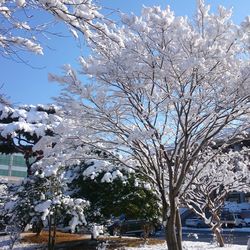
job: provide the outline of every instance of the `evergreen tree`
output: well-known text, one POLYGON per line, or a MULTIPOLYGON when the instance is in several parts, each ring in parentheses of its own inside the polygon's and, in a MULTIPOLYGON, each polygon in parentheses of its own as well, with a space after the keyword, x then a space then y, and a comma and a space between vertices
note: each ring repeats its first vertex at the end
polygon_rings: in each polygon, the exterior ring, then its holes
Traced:
POLYGON ((80 167, 77 177, 70 185, 71 189, 77 190, 73 193, 78 197, 83 197, 89 201, 90 205, 86 213, 88 223, 89 222, 95 222, 103 223, 112 217, 117 217, 124 213, 128 219, 144 219, 152 221, 159 218, 161 211, 159 200, 153 190, 148 189, 148 184, 143 178, 143 177, 135 173, 119 172, 114 169, 112 173, 112 182, 104 178, 107 173, 103 172, 101 173, 95 178, 88 177, 81 175, 82 170, 80 167))

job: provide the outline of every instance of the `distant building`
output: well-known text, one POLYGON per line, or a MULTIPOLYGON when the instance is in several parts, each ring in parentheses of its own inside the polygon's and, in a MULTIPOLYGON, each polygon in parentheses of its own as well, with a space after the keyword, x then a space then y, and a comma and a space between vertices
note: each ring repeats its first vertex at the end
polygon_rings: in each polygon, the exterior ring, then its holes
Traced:
POLYGON ((230 192, 227 197, 226 200, 230 202, 241 203, 250 203, 250 193, 239 192, 235 191, 236 192, 230 192))
POLYGON ((3 178, 8 179, 9 182, 15 182, 13 183, 19 182, 24 178, 27 176, 27 169, 26 165, 25 160, 22 154, 0 154, 0 178, 3 178))

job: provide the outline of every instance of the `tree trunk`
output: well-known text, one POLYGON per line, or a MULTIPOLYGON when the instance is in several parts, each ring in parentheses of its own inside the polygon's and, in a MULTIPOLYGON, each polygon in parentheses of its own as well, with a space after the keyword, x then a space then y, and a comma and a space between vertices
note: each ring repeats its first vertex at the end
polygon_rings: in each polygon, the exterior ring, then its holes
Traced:
POLYGON ((212 229, 213 232, 216 237, 217 242, 219 245, 219 247, 223 247, 225 246, 223 237, 222 236, 220 232, 220 226, 221 228, 220 220, 219 216, 215 213, 213 215, 213 219, 215 220, 215 224, 212 229))
MULTIPOLYGON (((170 215, 168 218, 166 228, 166 238, 168 249, 169 250, 182 250, 182 245, 180 241, 181 240, 181 236, 180 232, 177 238, 176 226, 177 208, 174 197, 173 196, 170 200, 170 215)), ((178 221, 179 226, 178 227, 180 226, 179 222, 178 221)))
POLYGON ((52 220, 51 222, 52 218, 52 216, 53 215, 49 214, 48 224, 50 225, 48 225, 49 227, 48 243, 48 250, 51 250, 51 245, 52 237, 51 233, 52 227, 51 229, 52 225, 52 220))
POLYGON ((223 237, 222 236, 218 227, 216 225, 212 230, 216 237, 217 242, 219 245, 219 247, 224 247, 225 246, 223 237))
POLYGON ((43 223, 41 219, 39 219, 36 224, 35 230, 36 228, 35 232, 36 230, 36 234, 38 237, 41 233, 44 227, 43 223))
POLYGON ((54 250, 55 248, 56 234, 57 219, 57 210, 56 207, 53 215, 53 232, 52 241, 52 245, 51 249, 54 250))
POLYGON ((167 213, 169 208, 168 204, 166 200, 166 196, 165 198, 166 195, 164 190, 161 191, 162 207, 162 218, 163 222, 166 222, 167 220, 167 213))
POLYGON ((182 225, 181 218, 178 208, 176 211, 176 228, 177 238, 179 249, 182 249, 182 225))
POLYGON ((175 216, 170 216, 167 222, 166 229, 166 238, 168 249, 169 250, 182 250, 178 248, 180 247, 179 246, 176 233, 175 226, 175 216))
POLYGON ((27 174, 28 178, 30 176, 32 176, 32 169, 31 168, 32 164, 29 163, 29 159, 25 159, 27 168, 27 174))

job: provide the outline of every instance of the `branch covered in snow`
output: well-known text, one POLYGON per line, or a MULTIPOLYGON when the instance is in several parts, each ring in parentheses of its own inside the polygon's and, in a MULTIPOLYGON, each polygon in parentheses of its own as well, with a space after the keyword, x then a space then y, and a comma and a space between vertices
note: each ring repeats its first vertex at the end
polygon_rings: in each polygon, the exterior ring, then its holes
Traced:
POLYGON ((77 40, 79 36, 78 33, 84 35, 88 40, 92 35, 92 33, 101 33, 102 35, 106 35, 105 25, 97 21, 103 18, 102 14, 99 12, 100 8, 95 5, 91 0, 71 0, 67 1, 57 0, 10 0, 6 1, 4 0, 0 2, 0 52, 1 56, 24 62, 20 53, 23 51, 29 51, 38 54, 43 55, 43 47, 41 44, 48 34, 56 35, 57 33, 51 29, 50 24, 54 21, 63 21, 69 28, 69 30, 77 40), (42 16, 45 21, 38 23, 36 17, 42 16), (46 12, 51 14, 51 16, 46 16, 46 12))
POLYGON ((213 157, 215 148, 207 152, 207 156, 195 163, 193 167, 196 168, 201 169, 197 175, 193 178, 192 173, 189 178, 193 179, 191 184, 184 194, 183 201, 189 209, 193 210, 197 215, 203 219, 206 224, 210 226, 212 231, 218 234, 220 230, 221 226, 220 216, 224 207, 226 198, 229 193, 234 191, 243 192, 250 192, 250 186, 249 188, 250 179, 249 148, 244 147, 237 151, 229 149, 225 152, 218 153, 216 157, 213 157), (209 159, 209 163, 204 165, 204 163, 209 159), (202 168, 196 165, 205 166, 202 168))
POLYGON ((29 106, 25 105, 14 108, 4 104, 0 104, 0 137, 1 141, 0 146, 0 151, 3 153, 23 153, 28 169, 31 166, 30 159, 35 157, 37 160, 41 158, 43 153, 42 150, 35 151, 31 148, 45 135, 52 136, 54 132, 55 127, 59 125, 62 119, 58 114, 58 108, 53 105, 43 105, 29 106))

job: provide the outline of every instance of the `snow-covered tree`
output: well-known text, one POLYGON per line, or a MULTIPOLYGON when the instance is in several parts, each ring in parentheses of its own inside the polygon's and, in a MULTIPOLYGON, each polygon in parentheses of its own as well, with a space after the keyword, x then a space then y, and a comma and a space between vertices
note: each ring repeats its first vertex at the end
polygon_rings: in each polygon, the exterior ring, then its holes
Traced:
POLYGON ((26 162, 27 168, 27 174, 30 175, 32 171, 31 170, 31 165, 36 161, 42 158, 43 153, 42 150, 38 151, 33 151, 32 149, 33 145, 37 143, 41 138, 41 137, 46 135, 53 136, 53 131, 56 126, 61 122, 61 117, 57 114, 58 108, 54 105, 25 105, 17 107, 13 107, 4 104, 0 104, 0 152, 7 154, 15 153, 19 153, 23 154, 26 162))
POLYGON ((10 218, 10 214, 9 214, 7 209, 5 209, 6 204, 12 204, 12 202, 15 196, 15 194, 18 188, 18 185, 11 183, 9 183, 7 178, 1 178, 0 181, 0 226, 0 230, 9 233, 10 239, 10 243, 9 247, 11 250, 13 246, 17 240, 20 236, 20 231, 18 227, 14 227, 9 223, 10 218))
POLYGON ((70 231, 74 232, 77 225, 86 224, 84 213, 84 210, 88 207, 88 203, 85 199, 77 198, 72 198, 66 193, 68 189, 66 181, 63 181, 64 175, 54 175, 50 172, 48 175, 48 169, 47 172, 39 171, 33 175, 24 180, 22 184, 14 194, 12 200, 6 203, 4 208, 10 218, 9 223, 23 231, 26 227, 29 224, 33 225, 33 229, 35 229, 37 233, 40 233, 44 226, 50 226, 54 231, 58 224, 63 224, 70 227, 70 231))
MULTIPOLYGON (((220 231, 221 226, 220 217, 224 204, 226 198, 229 193, 234 191, 249 192, 250 188, 249 184, 250 182, 249 176, 250 172, 249 157, 249 149, 245 148, 238 152, 229 150, 229 152, 218 153, 215 159, 213 152, 208 152, 206 156, 198 162, 195 168, 201 169, 200 173, 196 175, 188 189, 183 196, 183 202, 192 210, 205 221, 214 233, 219 244, 222 248, 224 245, 224 241, 220 231), (209 159, 210 164, 203 164, 209 159), (199 167, 199 165, 204 165, 204 168, 199 167), (210 159, 214 158, 214 160, 210 159)), ((189 178, 193 178, 192 173, 189 178)))
MULTIPOLYGON (((178 210, 179 199, 186 187, 192 184, 187 177, 196 159, 200 159, 214 139, 231 127, 231 133, 227 135, 232 138, 248 126, 246 120, 249 116, 249 94, 250 78, 249 55, 249 18, 239 26, 234 24, 230 19, 232 11, 219 6, 217 14, 211 13, 203 1, 199 1, 195 20, 190 20, 186 17, 176 17, 169 7, 163 10, 159 7, 144 7, 140 16, 122 14, 122 26, 110 25, 106 27, 113 36, 108 36, 93 32, 88 42, 93 53, 87 58, 80 58, 81 73, 89 77, 89 81, 82 82, 69 64, 65 66, 65 76, 60 77, 51 75, 50 79, 60 82, 64 88, 58 100, 58 104, 64 112, 64 122, 57 130, 56 146, 52 149, 51 145, 39 143, 42 148, 46 145, 47 159, 44 159, 44 165, 74 163, 88 155, 78 151, 79 144, 87 150, 91 147, 106 153, 128 167, 147 177, 152 189, 156 190, 161 200, 168 233, 166 237, 169 248, 175 250, 181 250, 181 225, 178 210)), ((103 168, 107 167, 103 162, 103 168)))
POLYGON ((152 191, 147 189, 148 182, 147 182, 140 176, 135 173, 122 172, 115 168, 112 172, 107 173, 105 169, 97 176, 92 173, 92 168, 82 165, 74 169, 75 177, 69 185, 73 197, 83 197, 89 201, 90 205, 86 214, 87 223, 106 223, 112 216, 118 217, 122 214, 126 214, 126 218, 133 219, 139 218, 148 220, 149 221, 157 221, 161 214, 160 206, 158 205, 159 201, 156 195, 152 191), (91 174, 87 174, 88 171, 91 174))
POLYGON ((100 8, 95 5, 92 0, 71 0, 67 1, 59 0, 56 1, 52 0, 4 0, 0 2, 0 54, 2 57, 11 58, 18 61, 25 62, 20 52, 27 51, 37 54, 43 55, 43 44, 47 37, 51 35, 57 35, 57 33, 51 24, 55 22, 62 21, 68 26, 69 30, 75 38, 78 38, 78 31, 88 39, 93 30, 106 35, 109 35, 107 30, 104 24, 97 21, 103 19, 103 15, 99 12, 100 8), (39 23, 37 20, 38 15, 43 17, 43 22, 39 23), (47 15, 49 13, 52 15, 47 15))
POLYGON ((77 197, 71 198, 67 193, 67 181, 64 181, 62 173, 51 168, 44 172, 42 169, 36 170, 32 169, 32 164, 39 161, 43 156, 43 150, 35 151, 32 147, 44 136, 53 136, 55 128, 61 121, 58 108, 54 105, 25 105, 14 108, 7 105, 1 105, 0 117, 1 123, 0 128, 1 140, 0 149, 2 153, 20 153, 24 155, 26 162, 28 176, 11 196, 4 200, 4 214, 8 216, 9 225, 7 230, 11 235, 22 232, 28 224, 32 224, 37 233, 41 231, 45 225, 49 224, 50 228, 55 231, 56 226, 60 223, 68 223, 71 231, 75 231, 76 225, 86 223, 84 215, 84 211, 88 204, 85 200, 77 197))

